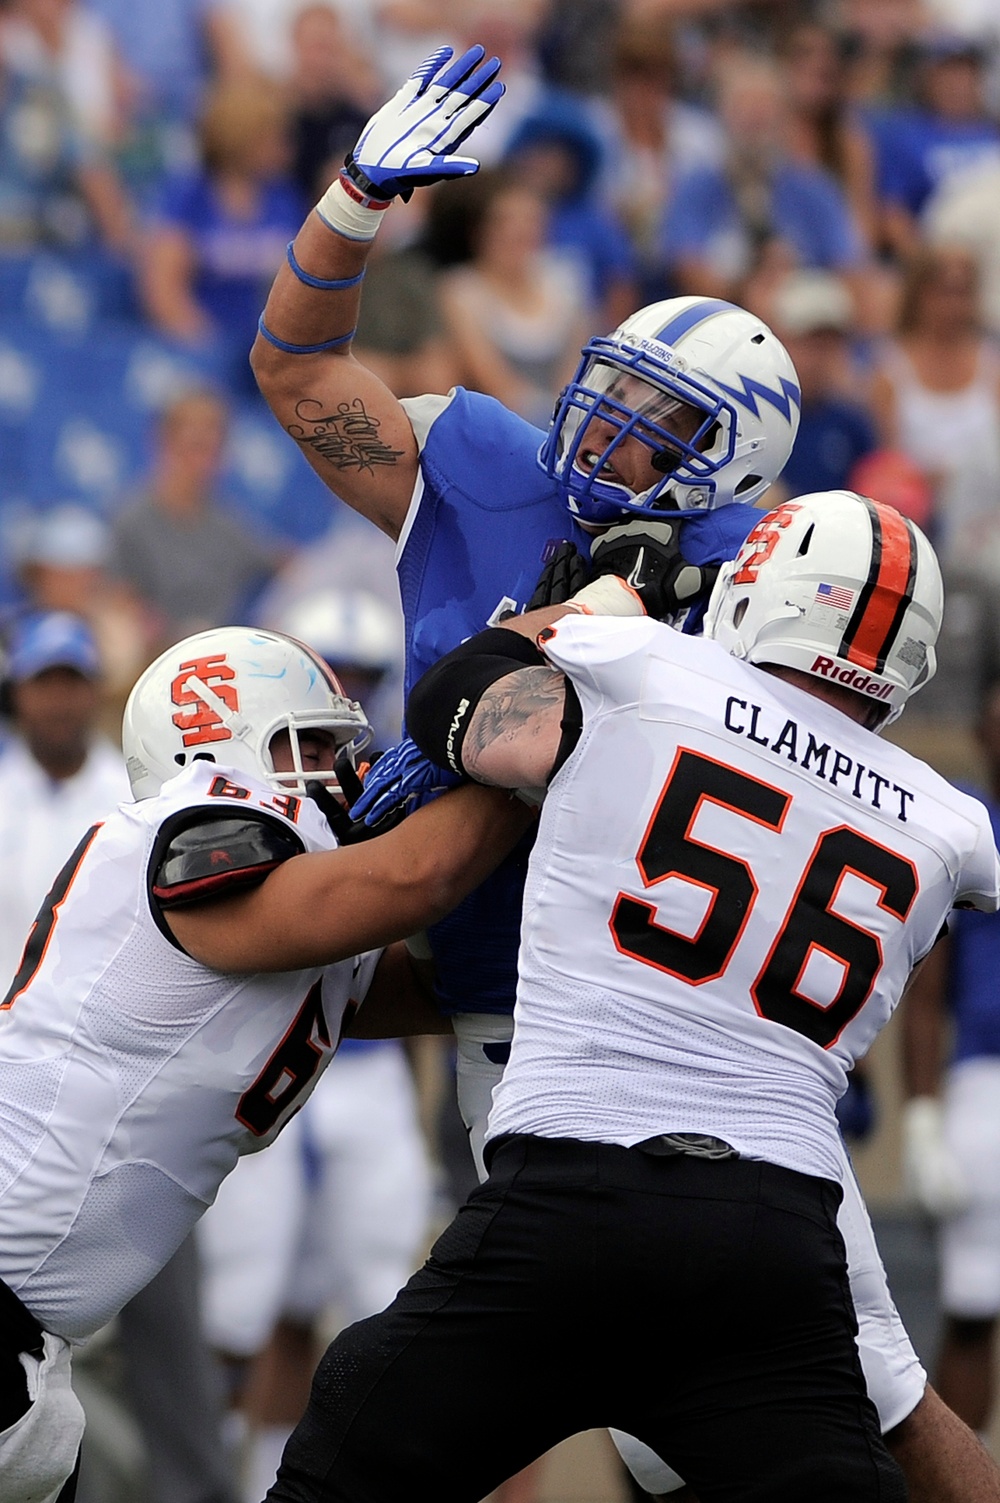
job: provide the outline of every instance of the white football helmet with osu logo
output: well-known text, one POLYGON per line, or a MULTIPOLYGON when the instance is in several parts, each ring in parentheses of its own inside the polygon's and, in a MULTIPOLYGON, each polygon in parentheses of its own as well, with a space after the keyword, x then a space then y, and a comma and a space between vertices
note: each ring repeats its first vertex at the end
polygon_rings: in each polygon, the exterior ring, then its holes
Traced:
POLYGON ((898 718, 908 698, 932 678, 936 667, 935 647, 943 617, 943 587, 937 557, 921 530, 891 507, 849 491, 830 491, 801 496, 763 515, 732 562, 722 566, 706 613, 705 632, 733 655, 755 664, 784 665, 850 689, 884 710, 879 726, 898 718))
POLYGON ((710 509, 735 501, 753 504, 779 475, 791 452, 799 422, 801 399, 796 370, 785 348, 760 317, 721 299, 688 296, 657 302, 637 311, 610 335, 594 338, 585 347, 576 374, 559 398, 548 435, 539 452, 539 463, 558 485, 571 512, 583 523, 603 525, 680 509, 710 509))
POLYGON ((194 760, 206 760, 259 776, 280 790, 305 793, 307 780, 335 787, 336 773, 303 769, 298 736, 309 729, 331 734, 338 748, 348 748, 351 758, 370 741, 372 732, 361 706, 346 697, 337 678, 322 658, 306 645, 279 632, 229 626, 195 634, 170 647, 145 670, 132 689, 123 715, 123 750, 134 798, 150 797, 194 760), (294 770, 276 772, 270 748, 274 737, 283 730, 288 732, 294 770))

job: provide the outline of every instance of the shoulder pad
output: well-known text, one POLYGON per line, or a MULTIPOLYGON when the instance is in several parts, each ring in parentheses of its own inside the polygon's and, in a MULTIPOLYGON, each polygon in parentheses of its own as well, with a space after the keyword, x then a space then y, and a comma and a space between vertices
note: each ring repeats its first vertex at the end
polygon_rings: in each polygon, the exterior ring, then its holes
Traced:
POLYGON ((229 894, 261 883, 274 868, 306 849, 297 834, 265 815, 242 810, 231 813, 169 821, 156 843, 150 868, 151 894, 162 909, 210 897, 229 894))

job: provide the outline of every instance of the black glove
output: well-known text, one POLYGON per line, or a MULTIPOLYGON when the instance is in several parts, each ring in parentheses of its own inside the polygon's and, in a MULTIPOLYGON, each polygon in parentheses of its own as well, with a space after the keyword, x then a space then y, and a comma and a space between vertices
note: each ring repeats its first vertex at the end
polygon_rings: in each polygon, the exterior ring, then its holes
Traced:
POLYGON ((623 578, 638 595, 648 615, 657 619, 670 617, 709 593, 719 571, 718 565, 692 566, 681 554, 679 542, 681 526, 678 520, 663 521, 640 518, 632 522, 615 525, 596 538, 590 551, 594 578, 610 574, 623 578))
MULTIPOLYGON (((307 795, 319 806, 339 844, 343 846, 366 841, 390 830, 400 823, 410 810, 404 806, 389 810, 382 818, 369 824, 362 818, 355 818, 326 785, 315 779, 306 784, 307 795)), ((334 764, 341 795, 352 807, 364 792, 364 786, 346 749, 342 749, 334 764)))
POLYGON ((527 611, 563 604, 590 580, 591 572, 588 564, 571 541, 563 541, 556 549, 541 571, 533 594, 526 607, 527 611))

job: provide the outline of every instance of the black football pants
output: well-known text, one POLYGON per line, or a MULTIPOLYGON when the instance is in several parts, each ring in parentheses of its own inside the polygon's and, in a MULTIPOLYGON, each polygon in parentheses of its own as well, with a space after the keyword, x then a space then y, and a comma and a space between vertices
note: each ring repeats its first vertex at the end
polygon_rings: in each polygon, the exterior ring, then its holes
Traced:
POLYGON ((615 1426, 646 1442, 687 1480, 705 1503, 897 1503, 907 1497, 902 1475, 884 1447, 859 1364, 843 1244, 836 1225, 840 1187, 775 1166, 736 1159, 713 1161, 568 1140, 510 1137, 497 1144, 487 1184, 476 1190, 432 1249, 429 1259, 385 1312, 348 1328, 330 1347, 318 1367, 307 1412, 290 1441, 268 1503, 394 1503, 406 1496, 446 1503, 474 1503, 563 1438, 591 1427, 615 1426))

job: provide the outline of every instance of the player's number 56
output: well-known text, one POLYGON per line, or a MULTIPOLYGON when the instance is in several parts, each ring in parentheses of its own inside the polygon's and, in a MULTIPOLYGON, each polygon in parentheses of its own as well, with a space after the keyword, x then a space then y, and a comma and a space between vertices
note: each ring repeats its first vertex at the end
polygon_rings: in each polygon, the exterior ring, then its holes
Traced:
MULTIPOLYGON (((680 748, 636 858, 646 887, 673 875, 710 890, 708 909, 696 936, 688 939, 656 923, 656 906, 620 892, 609 923, 617 948, 623 953, 696 986, 719 978, 732 960, 757 896, 758 886, 748 862, 692 839, 690 832, 703 802, 710 801, 779 833, 792 801, 790 794, 690 750, 680 748)), ((759 1015, 794 1029, 823 1047, 830 1047, 867 1000, 884 958, 878 936, 832 910, 842 881, 849 872, 878 888, 877 907, 903 922, 919 888, 913 863, 845 825, 820 834, 774 943, 749 992, 759 1015), (814 949, 842 963, 843 975, 838 993, 828 1007, 811 1001, 796 990, 814 949)))

